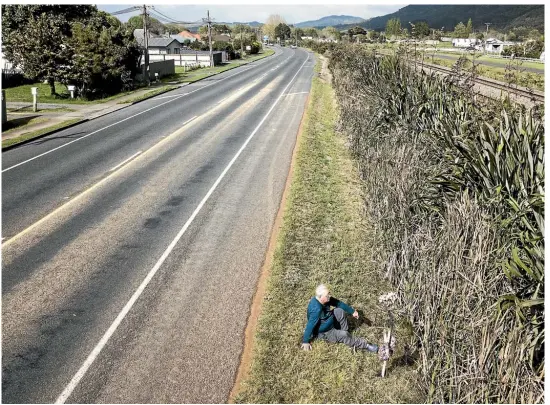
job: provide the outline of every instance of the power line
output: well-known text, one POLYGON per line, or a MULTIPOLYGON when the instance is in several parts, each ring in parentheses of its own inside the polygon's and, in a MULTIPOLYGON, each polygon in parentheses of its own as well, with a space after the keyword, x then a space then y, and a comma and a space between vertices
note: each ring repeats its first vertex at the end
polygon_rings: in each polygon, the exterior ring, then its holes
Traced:
POLYGON ((170 20, 171 23, 182 24, 197 24, 201 22, 201 20, 196 21, 194 22, 190 22, 180 21, 173 19, 173 18, 166 15, 161 12, 156 8, 153 6, 154 13, 159 15, 166 19, 170 20))
POLYGON ((111 15, 115 15, 124 14, 130 12, 136 11, 140 9, 140 7, 134 6, 129 8, 117 11, 110 13, 111 15))

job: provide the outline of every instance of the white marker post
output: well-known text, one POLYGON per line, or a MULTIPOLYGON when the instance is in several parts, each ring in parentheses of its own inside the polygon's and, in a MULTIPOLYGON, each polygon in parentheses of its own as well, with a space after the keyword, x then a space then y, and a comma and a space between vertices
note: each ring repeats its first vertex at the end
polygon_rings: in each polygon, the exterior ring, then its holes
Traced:
POLYGON ((71 99, 74 99, 75 85, 68 85, 67 88, 69 90, 71 97, 71 99))
POLYGON ((31 93, 33 96, 33 112, 37 112, 37 87, 31 87, 31 93))

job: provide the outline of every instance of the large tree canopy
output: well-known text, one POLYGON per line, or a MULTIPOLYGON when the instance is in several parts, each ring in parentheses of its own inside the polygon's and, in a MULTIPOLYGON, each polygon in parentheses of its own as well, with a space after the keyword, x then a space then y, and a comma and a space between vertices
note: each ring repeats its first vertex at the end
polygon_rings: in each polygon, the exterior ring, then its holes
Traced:
POLYGON ((49 81, 52 94, 55 94, 55 81, 77 85, 82 95, 86 96, 97 93, 117 92, 123 85, 124 78, 131 79, 136 68, 139 55, 132 33, 128 33, 117 19, 103 12, 99 12, 95 6, 77 6, 7 5, 2 7, 2 30, 3 46, 6 59, 20 67, 26 76, 35 79, 49 81))
POLYGON ((275 38, 279 38, 280 40, 284 40, 291 37, 291 29, 287 24, 283 23, 279 23, 275 28, 274 34, 275 38))

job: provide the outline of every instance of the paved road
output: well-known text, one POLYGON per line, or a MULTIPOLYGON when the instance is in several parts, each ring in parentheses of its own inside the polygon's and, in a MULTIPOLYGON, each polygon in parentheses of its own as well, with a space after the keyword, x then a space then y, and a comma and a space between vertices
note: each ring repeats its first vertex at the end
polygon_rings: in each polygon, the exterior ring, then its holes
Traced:
POLYGON ((274 56, 147 101, 2 154, 3 188, 2 198, 3 254, 2 291, 3 375, 2 398, 5 403, 51 402, 59 400, 75 403, 225 403, 236 375, 249 309, 288 172, 292 152, 313 74, 314 57, 304 51, 284 48, 274 56))

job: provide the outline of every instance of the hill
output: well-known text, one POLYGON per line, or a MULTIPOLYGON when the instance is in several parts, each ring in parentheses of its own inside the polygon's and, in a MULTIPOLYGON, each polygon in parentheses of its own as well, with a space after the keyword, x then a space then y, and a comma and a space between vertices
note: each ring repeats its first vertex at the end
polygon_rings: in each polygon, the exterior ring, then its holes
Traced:
POLYGON ((343 15, 332 15, 316 20, 307 21, 294 24, 296 27, 301 28, 309 27, 322 28, 329 26, 352 24, 356 25, 361 23, 365 23, 367 21, 365 19, 358 17, 343 15))
POLYGON ((358 24, 352 23, 335 27, 342 30, 358 25, 368 29, 384 30, 387 21, 393 18, 400 19, 402 27, 408 27, 408 22, 426 21, 430 27, 437 28, 445 27, 446 32, 452 30, 460 22, 466 23, 470 17, 475 30, 485 30, 485 23, 491 23, 491 29, 502 31, 521 26, 536 28, 540 31, 544 32, 544 5, 494 5, 410 5, 400 9, 396 12, 382 16, 373 18, 358 24))

